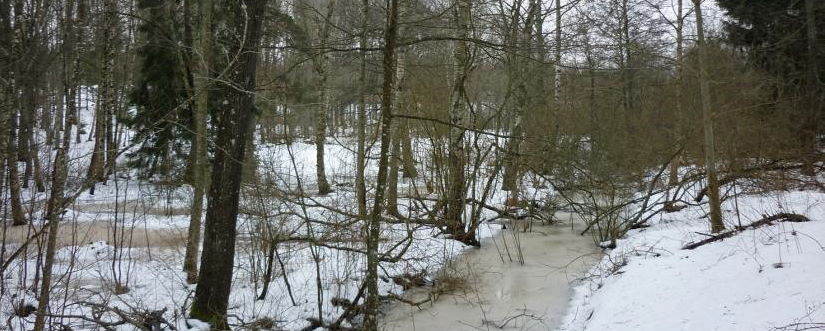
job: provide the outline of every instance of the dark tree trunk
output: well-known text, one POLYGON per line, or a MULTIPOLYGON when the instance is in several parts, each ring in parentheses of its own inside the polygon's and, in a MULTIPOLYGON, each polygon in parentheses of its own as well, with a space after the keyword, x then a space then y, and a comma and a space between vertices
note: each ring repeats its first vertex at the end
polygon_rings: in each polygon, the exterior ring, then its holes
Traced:
POLYGON ((208 54, 211 50, 211 31, 213 4, 212 0, 205 0, 198 2, 200 19, 197 36, 196 46, 200 61, 194 65, 198 72, 194 81, 195 107, 193 115, 194 127, 194 148, 192 168, 193 182, 193 200, 183 269, 187 274, 187 282, 195 283, 198 277, 197 260, 199 254, 202 213, 205 192, 208 186, 207 172, 208 172, 206 141, 206 131, 208 108, 208 89, 209 65, 210 61, 208 54))
POLYGON ((225 36, 223 41, 231 45, 233 53, 240 52, 240 56, 231 69, 229 79, 232 85, 222 85, 216 93, 222 93, 229 102, 220 109, 215 122, 217 134, 216 150, 212 173, 212 184, 209 191, 200 271, 191 313, 192 317, 211 323, 213 329, 228 330, 227 317, 227 309, 233 273, 239 194, 246 149, 246 145, 250 140, 254 126, 256 71, 258 55, 258 47, 261 35, 261 22, 267 0, 226 1, 223 2, 228 18, 227 26, 234 31, 235 36, 225 36), (243 40, 243 45, 232 45, 236 40, 243 40))
POLYGON ((818 74, 817 55, 817 34, 815 10, 815 0, 805 0, 807 53, 806 56, 806 98, 807 104, 805 114, 806 120, 802 130, 804 153, 808 154, 807 159, 806 166, 802 171, 808 175, 815 175, 814 164, 817 160, 816 155, 817 153, 816 138, 818 131, 818 116, 822 108, 821 103, 820 86, 818 74))

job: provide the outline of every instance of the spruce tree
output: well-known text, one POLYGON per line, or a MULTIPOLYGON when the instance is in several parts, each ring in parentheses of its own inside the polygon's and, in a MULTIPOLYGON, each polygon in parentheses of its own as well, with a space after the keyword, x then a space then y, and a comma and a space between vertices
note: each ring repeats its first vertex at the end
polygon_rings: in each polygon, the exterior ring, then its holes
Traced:
POLYGON ((131 101, 136 107, 136 111, 126 121, 138 134, 134 138, 139 146, 138 150, 131 154, 131 165, 139 169, 146 178, 155 175, 174 175, 175 165, 189 156, 187 148, 192 137, 191 131, 192 111, 187 92, 187 72, 180 46, 182 39, 182 28, 175 25, 175 3, 161 0, 140 0, 137 7, 147 16, 139 28, 143 42, 138 49, 139 73, 130 96, 131 101))

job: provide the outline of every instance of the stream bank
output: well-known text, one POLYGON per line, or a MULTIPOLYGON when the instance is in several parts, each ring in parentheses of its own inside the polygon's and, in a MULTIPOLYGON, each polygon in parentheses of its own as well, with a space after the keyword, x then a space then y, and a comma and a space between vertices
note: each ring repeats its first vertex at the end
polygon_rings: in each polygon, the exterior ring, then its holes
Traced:
MULTIPOLYGON (((451 280, 450 292, 434 296, 431 287, 410 289, 405 295, 405 299, 416 302, 431 297, 436 298, 418 307, 402 303, 394 303, 386 309, 382 322, 383 330, 391 331, 414 330, 552 330, 558 327, 569 306, 572 289, 571 283, 586 272, 602 256, 589 236, 578 235, 582 225, 575 221, 571 223, 547 225, 534 224, 530 232, 521 232, 521 226, 509 226, 494 237, 483 240, 480 248, 468 251, 450 262, 440 276, 451 280)), ((559 217, 565 220, 573 215, 565 214, 559 217)))

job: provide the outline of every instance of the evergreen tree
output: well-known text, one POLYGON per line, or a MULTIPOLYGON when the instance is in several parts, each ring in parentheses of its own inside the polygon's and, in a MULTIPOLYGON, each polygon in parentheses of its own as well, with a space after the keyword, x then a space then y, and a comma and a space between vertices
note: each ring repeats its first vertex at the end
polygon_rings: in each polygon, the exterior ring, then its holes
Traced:
POLYGON ((139 66, 140 72, 131 95, 131 102, 137 107, 137 111, 131 115, 127 122, 139 134, 134 137, 140 148, 131 155, 132 159, 131 165, 142 170, 144 176, 150 177, 156 174, 173 175, 177 165, 189 155, 187 147, 192 137, 191 131, 192 111, 187 92, 187 81, 189 75, 181 45, 181 28, 175 25, 175 3, 161 0, 140 0, 137 7, 146 14, 146 18, 139 28, 144 43, 138 48, 138 56, 141 62, 139 66))
POLYGON ((822 79, 825 75, 825 39, 818 36, 817 31, 825 31, 825 3, 817 0, 718 0, 719 4, 731 18, 725 25, 729 41, 734 45, 745 49, 752 62, 776 77, 773 93, 776 105, 780 109, 782 104, 790 106, 791 114, 796 124, 792 129, 797 132, 801 155, 806 161, 805 173, 813 175, 813 163, 818 159, 817 138, 824 111, 823 102, 825 98, 822 79))
MULTIPOLYGON (((807 50, 805 0, 717 0, 719 5, 731 19, 726 21, 724 25, 728 40, 732 44, 747 50, 749 56, 756 64, 773 73, 782 75, 800 84, 806 69, 806 62, 807 50)), ((816 24, 820 31, 825 30, 825 15, 823 15, 825 4, 818 4, 816 10, 816 24)), ((825 57, 818 56, 819 70, 825 69, 825 57)), ((820 50, 825 49, 825 39, 819 38, 820 50)))

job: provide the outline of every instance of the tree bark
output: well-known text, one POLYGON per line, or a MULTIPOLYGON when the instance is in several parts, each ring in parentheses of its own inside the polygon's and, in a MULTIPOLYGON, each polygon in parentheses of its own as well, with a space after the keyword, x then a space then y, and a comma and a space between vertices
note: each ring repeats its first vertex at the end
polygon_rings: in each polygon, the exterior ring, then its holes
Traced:
MULTIPOLYGON (((398 206, 398 180, 399 166, 402 160, 402 143, 404 126, 402 125, 403 119, 395 120, 395 124, 391 127, 392 135, 391 142, 392 146, 389 158, 389 166, 387 195, 387 214, 394 215, 400 217, 398 206)), ((395 74, 393 90, 393 109, 396 113, 403 114, 404 105, 404 94, 402 82, 405 76, 404 55, 404 49, 396 50, 395 61, 395 74)), ((402 34, 400 27, 398 34, 402 34)))
POLYGON ((365 178, 366 156, 366 116, 367 72, 366 68, 367 54, 365 50, 368 45, 367 40, 369 9, 369 0, 362 0, 362 24, 359 39, 359 55, 360 59, 359 78, 359 94, 357 114, 357 123, 356 128, 357 132, 356 171, 355 185, 357 205, 359 215, 363 217, 367 216, 367 205, 365 178))
MULTIPOLYGON (((403 178, 414 178, 418 177, 418 172, 415 163, 415 157, 412 145, 410 128, 408 120, 400 120, 399 126, 401 145, 401 155, 403 167, 403 178)), ((408 107, 407 109, 412 109, 408 107)))
POLYGON ((395 52, 398 30, 398 0, 389 0, 385 33, 382 65, 383 69, 383 79, 381 105, 381 134, 380 139, 381 143, 375 194, 368 230, 367 247, 367 273, 366 277, 367 289, 363 327, 364 331, 378 331, 379 298, 378 285, 378 266, 379 262, 378 255, 381 220, 387 179, 391 130, 392 124, 393 90, 396 71, 394 67, 395 61, 395 52))
MULTIPOLYGON (((98 101, 95 106, 94 145, 88 172, 87 179, 102 182, 107 178, 106 165, 113 161, 107 161, 107 145, 111 138, 111 119, 113 115, 114 101, 114 88, 113 79, 115 48, 113 40, 117 37, 117 2, 113 0, 104 0, 101 24, 98 29, 99 42, 102 47, 99 62, 101 76, 98 87, 98 101)), ((89 194, 94 194, 95 189, 93 185, 89 194)))
POLYGON ((807 49, 806 64, 806 97, 807 105, 805 113, 806 120, 804 125, 802 134, 803 138, 804 153, 808 154, 806 162, 806 166, 802 171, 807 175, 815 175, 814 164, 816 160, 817 149, 816 138, 818 131, 818 116, 821 108, 820 89, 817 60, 817 32, 814 0, 805 0, 806 32, 807 49))
MULTIPOLYGON (((19 174, 17 152, 18 148, 16 140, 17 124, 16 111, 11 109, 11 117, 9 121, 7 148, 6 159, 8 170, 8 178, 10 194, 12 217, 12 224, 16 226, 27 224, 21 201, 21 184, 19 174)), ((13 102, 8 104, 14 107, 13 102)), ((13 86, 11 93, 14 93, 13 86)))
MULTIPOLYGON (((682 114, 683 110, 682 103, 683 58, 683 45, 684 41, 683 34, 684 19, 683 10, 683 0, 677 0, 676 34, 676 84, 675 95, 676 111, 674 127, 674 136, 676 141, 680 141, 683 137, 682 130, 682 114)), ((681 157, 677 155, 671 162, 669 171, 668 182, 668 186, 674 186, 678 184, 678 170, 681 163, 681 157)), ((675 148, 680 149, 677 145, 675 148)))
MULTIPOLYGON (((10 66, 5 79, 6 83, 5 96, 7 100, 5 106, 6 119, 8 124, 5 128, 7 140, 5 154, 6 164, 8 171, 8 182, 10 193, 10 202, 12 214, 12 225, 24 225, 26 222, 21 202, 21 191, 18 164, 17 128, 18 124, 18 113, 19 105, 16 101, 17 81, 16 72, 12 67, 15 60, 21 58, 20 53, 20 45, 12 36, 22 34, 21 28, 18 23, 22 20, 18 15, 22 15, 19 9, 15 9, 15 25, 11 26, 11 18, 8 11, 11 6, 5 6, 3 10, 8 31, 14 31, 6 37, 9 38, 7 49, 11 49, 11 55, 8 60, 10 66)), ((15 7, 19 4, 15 2, 15 7)))
POLYGON ((701 0, 693 0, 695 10, 697 34, 699 49, 699 73, 700 89, 702 108, 702 118, 704 134, 704 143, 705 165, 708 181, 708 191, 710 215, 711 232, 716 233, 726 230, 722 219, 718 177, 716 168, 715 143, 713 125, 713 113, 707 69, 707 46, 704 36, 703 19, 701 5, 701 0))
POLYGON ((239 53, 237 60, 231 64, 230 84, 222 85, 219 92, 226 102, 222 105, 215 123, 217 134, 217 146, 212 175, 212 184, 209 190, 200 273, 191 310, 191 317, 210 322, 213 329, 228 330, 227 310, 233 272, 235 250, 236 228, 243 163, 245 159, 246 145, 250 140, 254 126, 256 71, 262 22, 266 0, 246 0, 241 2, 231 1, 225 2, 228 19, 227 26, 234 32, 234 36, 227 36, 226 42, 232 46, 232 54, 239 53), (244 41, 239 45, 233 45, 238 40, 244 41))
POLYGON ((315 68, 320 80, 319 85, 320 92, 319 105, 316 109, 315 118, 316 122, 314 135, 316 148, 316 171, 318 191, 318 195, 325 195, 332 192, 325 173, 325 140, 327 132, 327 117, 330 107, 330 93, 328 83, 329 70, 328 55, 326 52, 328 40, 332 23, 332 17, 335 1, 329 0, 328 3, 324 24, 321 30, 320 41, 320 52, 315 59, 315 68))
POLYGON ((398 121, 394 121, 396 122, 391 129, 392 133, 391 142, 391 146, 389 158, 387 185, 386 194, 386 212, 391 215, 400 216, 398 208, 398 177, 401 147, 398 121))
POLYGON ((194 79, 195 109, 193 114, 194 130, 193 150, 194 154, 192 165, 193 185, 194 194, 190 212, 191 216, 188 231, 186 249, 183 268, 187 275, 187 282, 191 284, 197 281, 198 276, 197 261, 199 255, 201 226, 205 191, 208 187, 207 176, 208 169, 206 144, 208 104, 208 90, 210 74, 209 69, 210 65, 212 20, 213 7, 212 0, 201 0, 198 4, 199 18, 197 37, 195 48, 201 59, 195 64, 196 70, 194 79))
MULTIPOLYGON (((555 34, 555 48, 554 79, 554 99, 557 109, 560 110, 561 100, 561 76, 562 72, 561 63, 561 50, 562 28, 562 23, 561 0, 555 0, 555 23, 556 27, 555 34)), ((541 34, 541 31, 537 32, 541 34)))
MULTIPOLYGON (((534 23, 539 13, 539 3, 535 0, 530 0, 525 24, 522 29, 514 28, 511 37, 514 42, 513 49, 510 59, 512 68, 510 76, 515 87, 514 94, 515 105, 513 113, 514 117, 511 127, 510 138, 507 145, 503 178, 502 183, 502 190, 512 192, 509 202, 514 203, 518 202, 520 175, 520 162, 521 145, 523 138, 523 130, 522 123, 525 111, 528 105, 527 79, 529 72, 527 59, 531 58, 530 46, 532 45, 533 35, 532 31, 534 23)), ((518 15, 512 19, 518 21, 518 15)), ((514 27, 519 26, 514 22, 514 27)))
POLYGON ((68 153, 72 139, 71 126, 76 119, 71 115, 76 113, 76 94, 78 71, 78 65, 75 50, 74 8, 75 4, 74 0, 66 0, 63 20, 63 64, 64 94, 66 101, 67 113, 68 117, 62 129, 62 138, 54 159, 51 191, 47 206, 46 218, 48 230, 48 238, 44 263, 42 271, 43 276, 38 301, 38 307, 34 327, 34 331, 42 331, 45 327, 45 321, 50 301, 52 274, 57 243, 57 235, 59 228, 59 222, 65 209, 64 191, 68 172, 68 153))
POLYGON ((470 70, 471 64, 469 44, 466 40, 470 37, 472 0, 456 0, 454 10, 457 28, 454 52, 454 79, 451 94, 451 103, 449 111, 449 120, 450 124, 448 150, 448 184, 444 215, 447 231, 456 239, 466 243, 475 243, 474 233, 466 233, 463 217, 465 204, 465 172, 466 156, 464 142, 465 129, 463 127, 466 110, 466 94, 464 85, 470 70))

